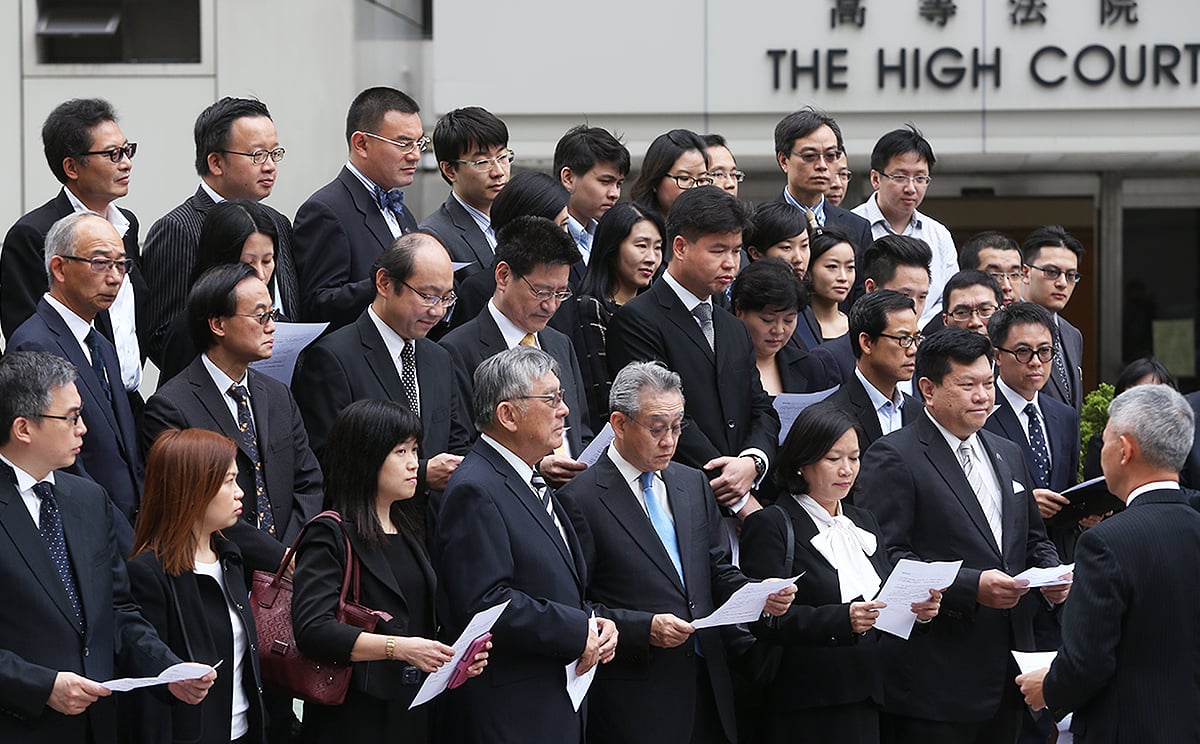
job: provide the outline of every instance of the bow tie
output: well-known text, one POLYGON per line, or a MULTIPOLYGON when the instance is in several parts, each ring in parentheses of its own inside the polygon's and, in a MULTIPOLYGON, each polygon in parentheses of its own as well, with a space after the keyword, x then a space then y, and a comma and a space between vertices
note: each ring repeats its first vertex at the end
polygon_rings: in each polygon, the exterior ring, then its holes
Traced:
POLYGON ((398 213, 403 212, 403 192, 399 189, 394 189, 386 191, 376 185, 373 192, 378 205, 382 209, 398 213))

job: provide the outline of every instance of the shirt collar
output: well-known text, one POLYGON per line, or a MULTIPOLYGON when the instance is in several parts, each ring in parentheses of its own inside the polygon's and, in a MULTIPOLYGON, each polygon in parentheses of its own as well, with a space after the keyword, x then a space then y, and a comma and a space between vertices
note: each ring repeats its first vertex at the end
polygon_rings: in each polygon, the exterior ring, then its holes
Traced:
POLYGON ((596 228, 598 224, 597 220, 593 219, 585 226, 568 213, 568 229, 569 233, 582 253, 585 253, 585 258, 590 255, 590 251, 596 228))
POLYGON ((375 312, 372 306, 368 306, 368 316, 371 319, 384 342, 389 354, 393 360, 399 356, 405 345, 406 340, 397 333, 380 318, 375 312))
POLYGON ((44 297, 48 304, 55 309, 62 318, 77 341, 83 345, 88 334, 93 330, 94 326, 47 292, 44 297))
POLYGON ((372 181, 368 178, 358 169, 351 162, 347 161, 345 165, 348 170, 362 183, 373 200, 375 199, 375 189, 379 187, 372 181))
POLYGON ((1001 377, 997 376, 996 381, 996 387, 1000 392, 1009 405, 1016 414, 1021 414, 1029 403, 1033 403, 1040 417, 1041 413, 1038 394, 1035 392, 1033 400, 1027 400, 1019 393, 1014 390, 1005 383, 1001 377))
POLYGON ((669 268, 663 273, 662 278, 672 289, 682 302, 689 313, 698 305, 705 302, 709 302, 711 296, 702 299, 694 294, 683 286, 672 274, 669 268))
MULTIPOLYGON (((110 222, 118 232, 123 239, 130 226, 130 222, 117 206, 111 201, 107 207, 106 211, 102 216, 110 222)), ((81 202, 75 194, 68 188, 64 187, 64 190, 72 206, 75 213, 93 211, 81 202)))
POLYGON ((201 178, 200 186, 215 204, 219 204, 227 200, 218 193, 205 181, 201 178))
POLYGON ((1176 481, 1154 481, 1135 488, 1129 495, 1126 500, 1126 507, 1133 503, 1135 498, 1145 493, 1156 490, 1180 490, 1182 486, 1176 481))
MULTIPOLYGON (((888 233, 896 234, 891 225, 880 209, 877 202, 878 192, 874 192, 863 205, 855 210, 868 220, 872 227, 880 224, 888 233)), ((922 229, 922 223, 923 215, 915 209, 903 234, 911 236, 918 232, 922 229)))
POLYGON ((819 203, 813 207, 809 207, 798 202, 792 195, 785 184, 783 191, 784 199, 789 203, 804 212, 812 208, 817 218, 818 224, 823 226, 825 219, 825 199, 823 195, 819 203))
POLYGON ((875 411, 879 411, 883 407, 885 403, 892 403, 894 409, 898 411, 902 409, 904 402, 904 398, 903 394, 897 387, 894 399, 890 400, 875 388, 856 365, 854 370, 856 376, 864 388, 870 400, 875 411))
POLYGON ((248 371, 241 381, 236 381, 231 378, 223 371, 212 362, 207 353, 202 353, 200 356, 202 362, 221 394, 225 395, 231 386, 236 384, 243 386, 246 390, 248 395, 250 395, 249 387, 247 383, 248 371))
POLYGON ((451 191, 453 197, 468 213, 480 227, 482 231, 486 232, 490 227, 491 224, 489 215, 469 204, 458 195, 457 192, 451 191))
POLYGON ((486 433, 480 433, 480 439, 486 443, 496 451, 516 472, 519 478, 532 490, 532 485, 530 485, 530 480, 533 474, 533 468, 505 446, 486 433))
MULTIPOLYGON (((486 307, 488 311, 497 325, 508 349, 516 347, 527 334, 527 332, 519 328, 506 316, 502 313, 494 303, 494 299, 489 301, 486 307)), ((538 348, 540 348, 540 342, 537 342, 538 348)), ((535 341, 538 335, 535 333, 535 341)))
MULTIPOLYGON (((17 481, 16 485, 19 492, 30 492, 35 484, 42 481, 40 481, 5 457, 0 454, 0 461, 12 468, 15 474, 17 481)), ((43 480, 53 485, 55 485, 54 472, 52 469, 43 480)))
POLYGON ((928 408, 924 408, 924 413, 935 426, 941 434, 957 459, 959 446, 965 441, 970 444, 972 449, 978 457, 984 457, 984 453, 978 440, 978 436, 977 432, 972 433, 967 439, 961 440, 954 434, 944 427, 933 417, 928 408))
MULTIPOLYGON (((639 494, 642 490, 639 481, 642 471, 640 471, 626 460, 619 452, 616 447, 610 444, 607 449, 608 456, 614 464, 626 482, 632 484, 632 486, 639 494)), ((659 473, 655 472, 655 475, 661 479, 659 473)))

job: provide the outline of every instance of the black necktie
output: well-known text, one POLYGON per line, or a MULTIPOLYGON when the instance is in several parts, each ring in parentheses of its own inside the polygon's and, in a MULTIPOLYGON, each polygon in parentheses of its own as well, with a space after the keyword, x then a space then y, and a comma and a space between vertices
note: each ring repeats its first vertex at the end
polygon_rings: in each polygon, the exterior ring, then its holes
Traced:
POLYGON ((400 356, 402 364, 401 379, 408 406, 413 414, 420 415, 419 398, 417 388, 415 350, 415 342, 411 340, 405 340, 400 356))
POLYGON ((1040 488, 1049 488, 1050 464, 1047 444, 1039 418, 1036 406, 1031 402, 1023 409, 1028 419, 1028 434, 1036 470, 1032 474, 1035 480, 1035 485, 1040 488))
POLYGON ((32 489, 41 501, 39 515, 39 529, 53 563, 57 570, 72 608, 82 627, 84 621, 75 576, 71 565, 62 523, 53 487, 49 482, 42 481, 35 484, 32 489))
POLYGON ((260 455, 255 428, 250 412, 248 391, 241 385, 233 384, 226 393, 237 402, 237 425, 242 441, 246 448, 254 465, 256 507, 258 518, 258 528, 275 536, 275 526, 272 508, 266 492, 263 464, 260 455))
POLYGON ((1054 372, 1063 388, 1067 403, 1070 404, 1072 397, 1072 380, 1067 368, 1060 334, 1056 332, 1054 343, 1054 355, 1053 362, 1054 372))
POLYGON ((106 368, 101 351, 101 344, 98 333, 93 327, 84 338, 91 357, 91 365, 109 402, 112 403, 112 392, 106 368))

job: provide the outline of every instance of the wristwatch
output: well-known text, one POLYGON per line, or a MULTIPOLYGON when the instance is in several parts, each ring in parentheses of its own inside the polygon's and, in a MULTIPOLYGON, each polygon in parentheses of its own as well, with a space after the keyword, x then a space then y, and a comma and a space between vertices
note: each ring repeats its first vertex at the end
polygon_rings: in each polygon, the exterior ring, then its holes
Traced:
POLYGON ((767 471, 767 464, 765 460, 757 454, 750 453, 746 455, 754 461, 756 472, 755 481, 760 481, 767 471))

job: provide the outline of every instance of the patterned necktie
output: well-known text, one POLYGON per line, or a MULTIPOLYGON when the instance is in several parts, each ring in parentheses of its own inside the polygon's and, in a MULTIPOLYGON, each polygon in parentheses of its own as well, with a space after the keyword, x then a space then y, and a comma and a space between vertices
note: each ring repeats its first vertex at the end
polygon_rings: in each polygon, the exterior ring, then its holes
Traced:
POLYGON ((522 346, 531 347, 536 347, 536 339, 535 335, 531 333, 528 333, 520 340, 518 345, 522 346))
POLYGON ((77 619, 82 627, 84 620, 76 580, 71 564, 64 533, 63 526, 53 487, 49 482, 41 481, 33 485, 33 491, 41 500, 39 515, 39 530, 62 582, 67 596, 77 619))
POLYGON ((642 472, 639 478, 646 509, 651 524, 663 545, 682 583, 684 578, 677 538, 673 522, 654 494, 653 485, 654 472, 642 472))
POLYGON ((1025 407, 1024 412, 1028 419, 1028 436, 1035 465, 1034 477, 1036 488, 1049 488, 1050 472, 1050 466, 1048 449, 1037 407, 1031 402, 1025 407))
POLYGON ((94 327, 88 333, 85 338, 85 342, 88 347, 91 358, 91 366, 109 402, 112 403, 112 392, 106 368, 101 351, 101 342, 94 327))
POLYGON ((419 398, 417 389, 416 372, 415 344, 413 340, 406 340, 400 355, 402 366, 401 379, 408 405, 412 413, 420 416, 419 398))
POLYGON ((529 484, 533 489, 539 500, 542 504, 564 543, 567 544, 565 532, 554 511, 550 490, 544 478, 538 471, 534 470, 529 480, 529 484))
POLYGON ((254 465, 256 508, 258 519, 258 528, 273 536, 276 532, 272 508, 266 492, 263 464, 260 455, 255 428, 250 410, 248 391, 242 385, 235 384, 230 386, 227 393, 237 403, 237 426, 243 443, 254 465))
POLYGON ((1054 343, 1054 354, 1053 361, 1054 373, 1063 389, 1066 399, 1069 405, 1073 395, 1072 388, 1072 380, 1067 368, 1060 334, 1056 332, 1054 343))
POLYGON ((811 233, 815 235, 820 228, 815 210, 809 208, 805 210, 805 216, 809 226, 811 233))
POLYGON ((699 321, 701 329, 710 349, 715 351, 713 317, 713 310, 711 305, 707 302, 701 302, 692 309, 691 314, 699 321))
POLYGON ((403 210, 403 192, 399 189, 385 190, 376 185, 373 192, 377 203, 381 210, 388 210, 397 215, 401 214, 403 210))
POLYGON ((976 495, 997 545, 1002 547, 1002 517, 999 505, 980 468, 976 465, 974 453, 970 443, 963 441, 960 446, 958 452, 961 465, 969 483, 976 495))

